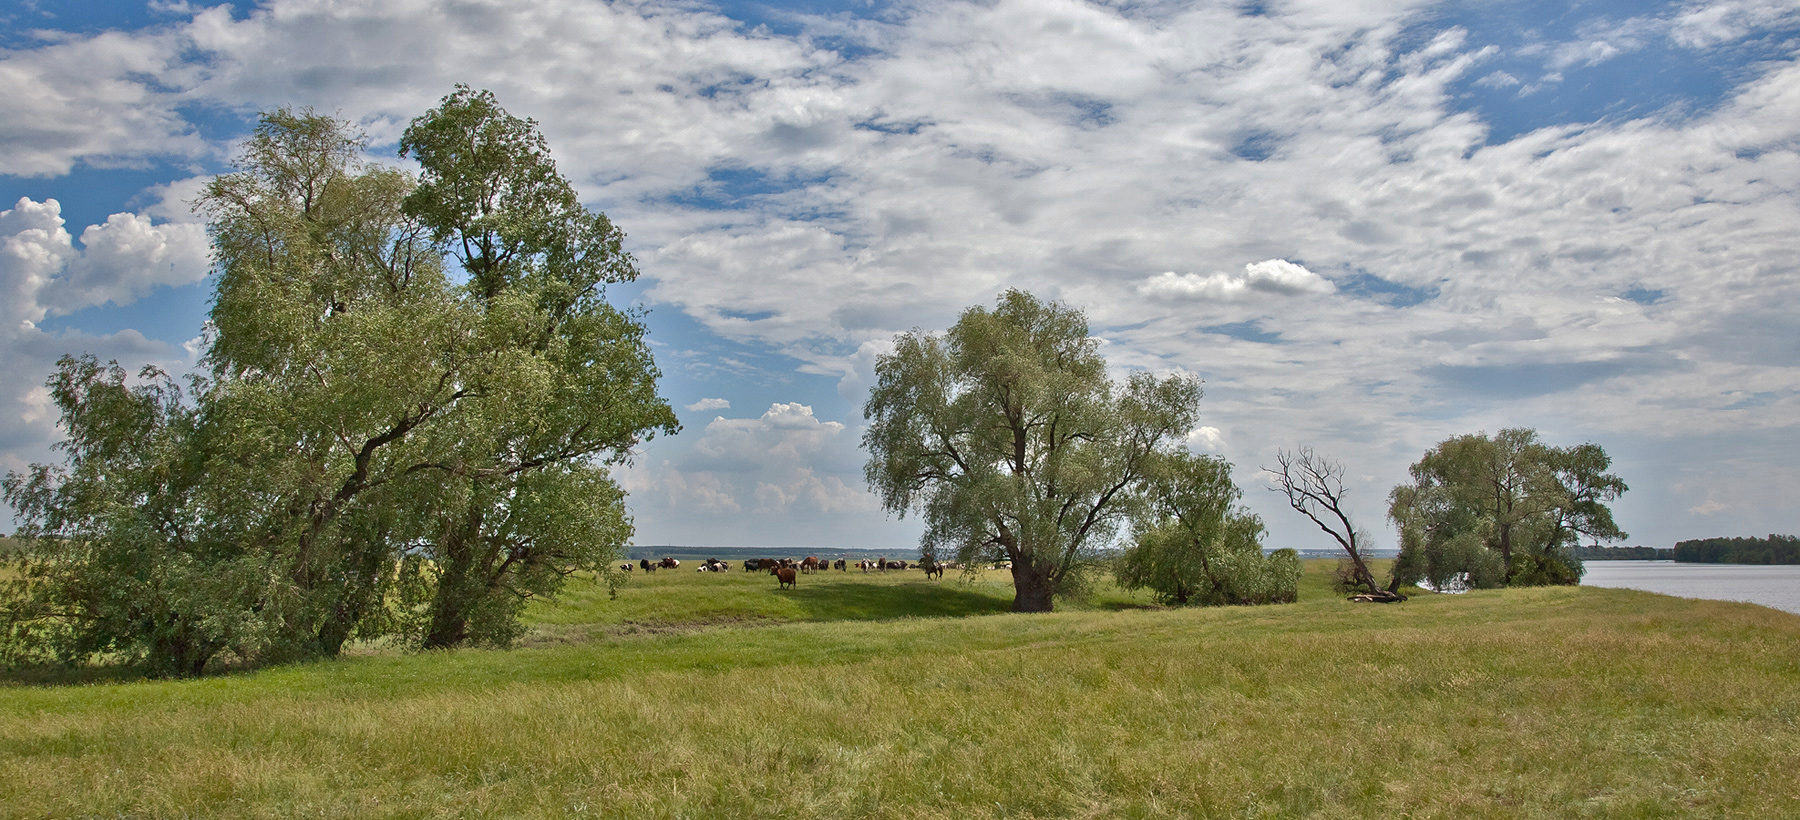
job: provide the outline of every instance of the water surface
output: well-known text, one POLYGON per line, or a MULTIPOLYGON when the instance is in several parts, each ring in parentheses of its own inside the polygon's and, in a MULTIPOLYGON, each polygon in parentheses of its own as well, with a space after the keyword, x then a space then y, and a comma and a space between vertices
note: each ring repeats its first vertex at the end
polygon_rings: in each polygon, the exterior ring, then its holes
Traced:
POLYGON ((1748 602, 1800 614, 1800 565, 1749 565, 1686 563, 1669 561, 1610 560, 1585 561, 1587 572, 1580 583, 1590 586, 1635 589, 1683 597, 1748 602))

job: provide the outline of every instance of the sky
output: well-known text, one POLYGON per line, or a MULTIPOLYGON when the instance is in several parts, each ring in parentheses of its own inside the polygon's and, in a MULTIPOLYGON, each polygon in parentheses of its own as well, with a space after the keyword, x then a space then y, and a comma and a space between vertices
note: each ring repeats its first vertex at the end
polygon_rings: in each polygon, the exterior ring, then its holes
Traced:
POLYGON ((627 234, 642 277, 612 297, 647 309, 651 343, 684 430, 641 446, 620 474, 642 545, 912 547, 919 522, 886 515, 862 481, 862 409, 876 360, 902 331, 944 331, 962 310, 1017 287, 1082 309, 1114 372, 1192 373, 1206 381, 1201 423, 1184 446, 1228 459, 1273 548, 1333 546, 1267 487, 1277 450, 1305 446, 1346 465, 1352 514, 1379 547, 1394 545, 1384 497, 1426 450, 1451 435, 1532 426, 1550 444, 1600 443, 1631 490, 1613 506, 1630 544, 1667 547, 1684 538, 1800 532, 1800 1, 1270 0, 1207 2, 1036 0, 613 0, 271 0, 259 2, 0 0, 0 472, 56 460, 57 416, 42 383, 61 355, 81 353, 180 372, 196 368, 211 289, 206 231, 188 205, 210 176, 224 172, 260 110, 307 107, 355 122, 385 163, 405 125, 460 83, 492 90, 511 113, 537 120, 563 173, 627 234))

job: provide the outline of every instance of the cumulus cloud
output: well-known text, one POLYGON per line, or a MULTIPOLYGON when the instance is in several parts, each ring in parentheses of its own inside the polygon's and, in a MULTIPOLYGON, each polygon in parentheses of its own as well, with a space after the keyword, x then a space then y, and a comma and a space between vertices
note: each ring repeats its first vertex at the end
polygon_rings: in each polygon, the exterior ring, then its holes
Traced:
POLYGON ((1218 428, 1210 426, 1202 426, 1189 433, 1184 441, 1191 448, 1195 448, 1211 453, 1218 453, 1224 451, 1224 437, 1218 428))
POLYGON ((23 469, 29 462, 51 460, 50 444, 57 439, 56 413, 42 384, 61 356, 86 352, 105 360, 116 359, 131 370, 152 363, 177 373, 192 364, 193 352, 146 338, 134 329, 95 337, 75 331, 48 333, 37 327, 47 314, 67 312, 106 302, 127 304, 157 284, 184 284, 204 274, 206 259, 204 233, 196 225, 155 225, 138 214, 116 214, 104 224, 86 227, 79 248, 64 226, 59 202, 22 198, 11 208, 0 212, 0 352, 0 467, 0 471, 23 469))
POLYGON ((701 543, 741 544, 752 538, 775 544, 870 542, 870 535, 892 533, 893 526, 880 526, 877 501, 862 487, 860 451, 843 423, 818 419, 811 406, 796 402, 776 402, 758 418, 714 418, 694 440, 662 443, 660 452, 670 454, 631 468, 621 476, 622 485, 631 493, 633 509, 642 523, 679 540, 701 543))
POLYGON ((203 226, 191 223, 154 224, 146 215, 126 213, 112 214, 104 224, 87 226, 81 234, 81 248, 77 249, 64 226, 59 203, 53 199, 41 202, 22 197, 11 210, 0 211, 0 291, 8 294, 6 319, 11 323, 40 321, 46 314, 62 314, 109 302, 118 305, 130 304, 157 286, 183 286, 204 278, 209 268, 209 247, 203 226))
POLYGON ((685 409, 696 412, 705 411, 729 409, 731 405, 728 400, 721 398, 703 398, 695 402, 685 405, 685 409))
POLYGON ((1284 296, 1307 294, 1328 294, 1336 291, 1334 284, 1301 266, 1279 258, 1247 264, 1241 273, 1216 273, 1206 276, 1168 272, 1147 278, 1137 287, 1138 293, 1154 298, 1201 299, 1228 301, 1243 299, 1260 293, 1284 296))
POLYGON ((156 286, 184 286, 204 278, 210 267, 208 239, 203 225, 188 223, 153 224, 148 217, 137 214, 112 214, 104 224, 86 227, 81 236, 82 252, 69 261, 66 271, 44 288, 44 304, 54 313, 67 313, 87 306, 108 303, 126 305, 145 295, 156 286))

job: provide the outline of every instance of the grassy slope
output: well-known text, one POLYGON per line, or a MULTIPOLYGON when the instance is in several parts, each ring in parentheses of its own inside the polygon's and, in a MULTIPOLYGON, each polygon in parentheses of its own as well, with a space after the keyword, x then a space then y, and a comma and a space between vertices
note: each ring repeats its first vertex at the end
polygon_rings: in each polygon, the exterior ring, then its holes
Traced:
POLYGON ((1775 817, 1800 815, 1800 789, 1789 775, 1800 762, 1800 619, 1750 605, 1686 601, 1621 590, 1539 589, 1421 598, 1397 606, 1349 605, 1322 593, 1323 566, 1313 566, 1300 605, 1172 611, 1130 609, 1115 591, 1087 611, 949 619, 844 620, 905 613, 960 614, 1005 608, 1003 586, 928 585, 917 576, 802 578, 799 594, 776 592, 767 576, 659 573, 606 602, 604 590, 534 611, 551 639, 584 639, 508 652, 382 655, 198 681, 0 690, 0 813, 9 816, 191 816, 1100 817, 1775 817), (792 621, 760 629, 695 626, 725 620, 792 621))

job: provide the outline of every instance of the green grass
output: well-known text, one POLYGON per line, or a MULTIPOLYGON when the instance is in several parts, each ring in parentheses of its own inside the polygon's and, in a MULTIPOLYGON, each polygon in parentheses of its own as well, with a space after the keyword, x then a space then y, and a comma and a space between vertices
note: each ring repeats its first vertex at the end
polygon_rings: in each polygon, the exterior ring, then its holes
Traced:
POLYGON ((1000 574, 974 585, 923 581, 920 574, 802 576, 799 590, 780 593, 767 575, 670 572, 635 579, 614 602, 593 586, 532 610, 538 645, 510 652, 388 653, 202 680, 0 689, 0 817, 265 817, 1180 817, 1800 817, 1800 618, 1749 605, 1675 599, 1622 590, 1565 587, 1421 597, 1400 605, 1353 605, 1325 593, 1326 561, 1311 564, 1299 605, 1171 611, 1105 588, 1089 606, 1047 615, 992 614, 1010 603, 1000 574))

